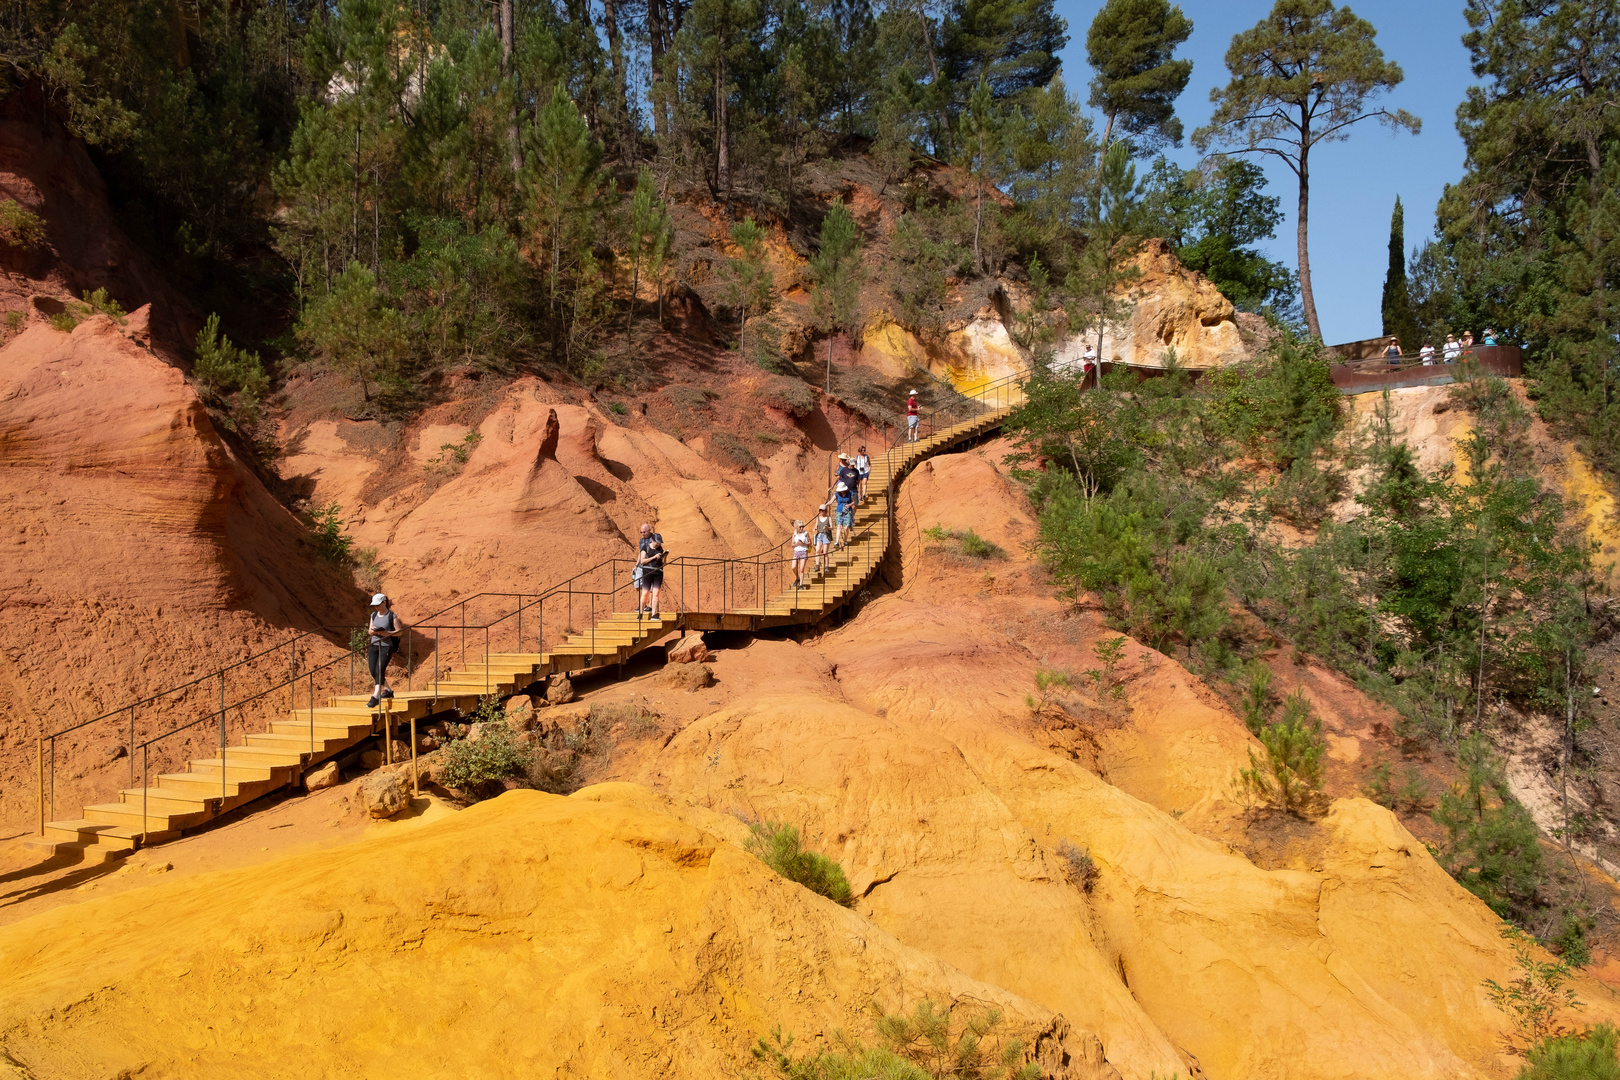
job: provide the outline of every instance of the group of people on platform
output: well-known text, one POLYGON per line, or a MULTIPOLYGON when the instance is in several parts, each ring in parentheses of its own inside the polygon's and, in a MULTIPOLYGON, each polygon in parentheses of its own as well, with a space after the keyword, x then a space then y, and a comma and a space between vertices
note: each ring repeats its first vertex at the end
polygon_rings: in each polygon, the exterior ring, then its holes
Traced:
MULTIPOLYGON (((1471 353, 1476 343, 1471 331, 1465 331, 1460 341, 1454 334, 1448 334, 1439 353, 1429 341, 1425 341, 1418 353, 1423 366, 1431 366, 1438 362, 1448 364, 1459 362, 1462 357, 1471 353)), ((1392 337, 1382 356, 1392 365, 1397 364, 1404 358, 1399 337, 1392 337)), ((1479 344, 1483 346, 1494 346, 1498 344, 1495 331, 1486 327, 1479 344)))
POLYGON ((853 458, 841 451, 838 455, 839 466, 827 500, 820 504, 812 526, 801 519, 794 520, 791 541, 795 590, 811 588, 806 579, 813 550, 816 574, 830 570, 831 550, 844 547, 853 531, 855 505, 866 498, 872 464, 864 444, 853 458))

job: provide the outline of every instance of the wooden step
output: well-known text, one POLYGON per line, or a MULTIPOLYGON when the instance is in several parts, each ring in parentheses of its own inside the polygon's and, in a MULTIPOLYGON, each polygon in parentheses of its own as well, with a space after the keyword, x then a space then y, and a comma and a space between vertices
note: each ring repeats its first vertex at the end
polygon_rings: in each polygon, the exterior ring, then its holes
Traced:
POLYGON ((139 807, 144 799, 149 809, 173 813, 206 813, 211 815, 217 812, 221 799, 216 783, 215 789, 210 796, 200 792, 192 793, 169 788, 136 788, 120 790, 119 794, 122 804, 139 807))
POLYGON ((177 812, 158 811, 148 806, 144 815, 140 804, 112 803, 86 806, 83 811, 85 819, 132 830, 134 834, 178 832, 182 829, 199 825, 211 819, 213 815, 207 811, 177 812))
POLYGON ((87 848, 101 848, 104 855, 118 852, 127 853, 134 850, 144 838, 149 842, 160 842, 178 837, 178 831, 146 834, 143 838, 142 829, 85 819, 74 819, 46 823, 46 838, 87 848))
POLYGON ((295 755, 324 756, 358 742, 369 736, 369 732, 352 738, 346 735, 328 738, 317 732, 312 740, 307 731, 302 733, 261 733, 248 735, 245 740, 249 748, 262 748, 295 755))
POLYGON ((217 758, 192 760, 191 764, 191 774, 212 777, 215 783, 219 783, 222 771, 228 789, 229 782, 235 781, 247 783, 269 781, 286 782, 295 767, 291 764, 267 763, 255 763, 236 756, 225 762, 217 758))
POLYGON ((244 777, 234 768, 222 784, 218 771, 162 774, 155 778, 159 790, 168 790, 184 795, 201 795, 224 800, 229 804, 256 798, 279 785, 269 778, 260 776, 244 777))

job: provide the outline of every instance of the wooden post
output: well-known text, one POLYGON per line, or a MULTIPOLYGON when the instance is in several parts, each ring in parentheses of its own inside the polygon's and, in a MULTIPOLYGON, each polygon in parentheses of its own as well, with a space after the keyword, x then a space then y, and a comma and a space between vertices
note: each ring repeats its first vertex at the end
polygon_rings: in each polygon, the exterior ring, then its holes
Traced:
POLYGON ((39 834, 42 839, 45 835, 46 810, 44 747, 44 741, 42 737, 37 739, 37 764, 36 777, 38 784, 38 808, 39 834))
POLYGON ((414 714, 410 721, 411 754, 412 772, 412 795, 420 795, 418 756, 418 743, 416 721, 414 714))

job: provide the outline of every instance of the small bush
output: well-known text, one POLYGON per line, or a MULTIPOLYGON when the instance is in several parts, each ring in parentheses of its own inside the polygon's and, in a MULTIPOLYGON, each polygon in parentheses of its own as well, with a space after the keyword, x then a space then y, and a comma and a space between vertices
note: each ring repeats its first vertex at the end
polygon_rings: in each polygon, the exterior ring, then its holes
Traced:
POLYGON ((52 328, 60 332, 69 333, 73 331, 78 323, 77 317, 69 311, 65 310, 49 316, 48 321, 52 328))
POLYGON ((351 630, 349 641, 349 648, 351 652, 363 657, 368 653, 370 633, 368 629, 358 627, 351 630))
POLYGON ((761 1037, 752 1050, 754 1056, 783 1080, 1038 1080, 1043 1075, 1038 1064, 1024 1062, 1025 1049, 1021 1039, 1001 1040, 998 1033, 1004 1015, 994 1008, 957 1020, 955 1007, 941 1008, 925 998, 909 1014, 888 1012, 873 1002, 874 1023, 881 1046, 869 1046, 840 1030, 835 1033, 836 1046, 799 1057, 793 1052, 794 1037, 776 1026, 768 1039, 761 1037))
POLYGON ((717 431, 710 436, 711 456, 739 469, 757 468, 759 464, 757 459, 741 440, 727 432, 717 431))
POLYGON ((769 821, 750 825, 750 836, 745 848, 780 875, 846 907, 853 905, 853 896, 847 878, 837 862, 822 854, 801 850, 799 830, 786 824, 769 821))
POLYGON ((786 411, 797 417, 806 417, 813 413, 817 406, 816 390, 800 379, 783 376, 769 379, 754 394, 763 404, 786 411))
POLYGON ((1057 693, 1070 687, 1071 679, 1067 671, 1038 666, 1035 676, 1036 695, 1026 695, 1025 703, 1032 713, 1040 713, 1057 693))
POLYGON ((1432 817, 1447 834, 1436 859, 1464 887, 1486 902, 1501 918, 1530 910, 1543 871, 1538 829, 1527 809, 1514 798, 1505 778, 1504 764, 1481 733, 1477 732, 1458 744, 1457 761, 1464 774, 1463 779, 1442 795, 1432 817))
POLYGON ((967 557, 980 560, 1005 560, 1008 556, 1006 551, 998 545, 979 536, 972 529, 960 530, 946 530, 940 524, 923 531, 923 535, 928 539, 938 542, 949 540, 956 540, 960 553, 967 557))
POLYGON ((475 429, 468 429, 460 442, 441 444, 440 453, 428 461, 428 469, 436 471, 454 472, 466 463, 472 450, 482 439, 482 434, 475 429))
POLYGON ((1560 1039, 1572 1033, 1560 1020, 1560 1013, 1581 1006, 1573 990, 1565 986, 1571 975, 1570 967, 1561 961, 1545 962, 1535 959, 1532 938, 1516 927, 1509 925, 1500 930, 1513 952, 1518 974, 1505 985, 1489 978, 1482 983, 1492 1004, 1507 1016, 1513 1030, 1502 1038, 1509 1053, 1523 1055, 1542 1047, 1550 1040, 1560 1039))
POLYGON ((0 241, 11 247, 30 252, 38 249, 45 244, 45 231, 42 219, 11 199, 0 201, 0 241))
POLYGON ((1620 1080, 1620 1059, 1616 1058, 1620 1045, 1620 1031, 1608 1023, 1604 1023, 1584 1033, 1549 1039, 1526 1053, 1526 1065, 1517 1075, 1516 1080, 1620 1080))
POLYGON ((342 507, 335 502, 311 512, 312 529, 318 555, 328 562, 339 565, 347 565, 352 561, 353 539, 343 532, 344 522, 341 516, 342 507))
POLYGON ((1245 796, 1286 812, 1302 815, 1317 809, 1321 801, 1322 774, 1321 759, 1327 745, 1313 711, 1301 692, 1297 691, 1285 701, 1283 717, 1259 731, 1257 736, 1264 747, 1264 758, 1259 757, 1252 748, 1249 752, 1251 768, 1240 771, 1239 786, 1245 796))
POLYGON ((1092 683, 1099 696, 1123 701, 1126 695, 1125 687, 1117 680, 1116 667, 1122 658, 1127 639, 1123 635, 1094 643, 1092 650, 1103 667, 1096 669, 1087 669, 1085 675, 1092 683))
POLYGON ((107 315, 120 325, 124 322, 128 314, 115 299, 108 294, 105 288, 99 288, 93 291, 86 291, 82 293, 83 302, 88 314, 93 312, 107 315))
POLYGON ((590 729, 600 731, 610 731, 617 724, 624 723, 624 732, 627 737, 634 739, 644 738, 661 732, 656 715, 633 703, 598 703, 591 706, 588 714, 590 729))
POLYGON ((1065 838, 1058 846, 1058 853, 1065 861, 1068 880, 1083 892, 1090 894, 1100 873, 1087 850, 1077 846, 1065 838))
POLYGON ((375 591, 380 579, 380 567, 378 557, 378 549, 374 547, 355 549, 353 556, 356 578, 369 591, 375 591))
POLYGON ((205 393, 219 400, 235 393, 237 408, 250 420, 256 419, 258 406, 269 390, 269 379, 257 354, 238 347, 219 331, 218 314, 211 314, 197 335, 194 373, 205 393))
POLYGON ((6 325, 9 330, 14 331, 20 330, 24 325, 26 317, 23 311, 13 310, 6 313, 6 325))
POLYGON ((478 740, 460 739, 452 742, 444 749, 445 759, 441 775, 442 781, 446 786, 464 791, 474 789, 484 784, 525 777, 531 763, 531 753, 519 744, 497 703, 488 709, 490 698, 469 719, 481 724, 478 740))
POLYGON ((608 406, 609 411, 618 416, 624 416, 628 414, 628 407, 624 402, 618 401, 610 402, 608 406))
POLYGON ((1583 967, 1591 963, 1590 947, 1586 936, 1591 926, 1588 921, 1573 913, 1565 911, 1558 933, 1549 943, 1551 949, 1565 962, 1573 967, 1583 967))

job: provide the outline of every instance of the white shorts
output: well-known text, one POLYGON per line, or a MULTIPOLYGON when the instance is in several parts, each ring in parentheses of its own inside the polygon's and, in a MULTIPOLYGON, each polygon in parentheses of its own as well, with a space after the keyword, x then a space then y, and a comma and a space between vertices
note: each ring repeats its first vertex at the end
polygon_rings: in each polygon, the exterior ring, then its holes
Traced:
POLYGON ((918 427, 920 420, 920 416, 916 415, 908 415, 908 427, 913 428, 918 427))

